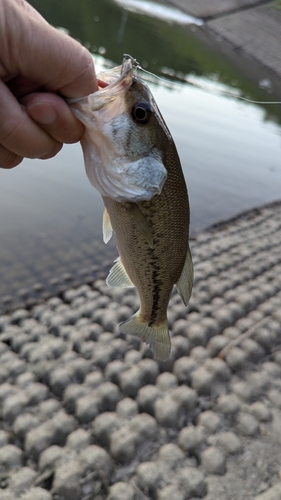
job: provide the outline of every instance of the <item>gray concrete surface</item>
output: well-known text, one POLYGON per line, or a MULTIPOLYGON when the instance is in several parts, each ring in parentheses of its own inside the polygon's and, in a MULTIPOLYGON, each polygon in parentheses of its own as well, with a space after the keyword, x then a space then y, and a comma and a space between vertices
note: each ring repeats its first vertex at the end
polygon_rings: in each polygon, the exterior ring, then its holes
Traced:
POLYGON ((25 306, 0 317, 0 500, 137 500, 147 498, 155 500, 183 500, 203 498, 207 500, 277 500, 281 498, 281 316, 280 311, 281 289, 281 202, 251 212, 199 234, 191 244, 195 267, 195 282, 193 295, 187 311, 176 293, 172 295, 168 315, 172 339, 172 353, 166 363, 153 361, 150 349, 133 336, 123 336, 118 333, 118 323, 129 317, 138 306, 137 296, 132 289, 122 290, 108 288, 102 278, 75 288, 68 288, 34 306, 25 306))
POLYGON ((167 2, 181 9, 187 13, 203 19, 204 23, 203 28, 211 32, 217 37, 230 44, 236 52, 238 52, 260 64, 270 70, 277 75, 281 77, 281 10, 276 1, 265 1, 265 2, 241 0, 200 0, 195 2, 191 0, 167 0, 167 2))
POLYGON ((265 0, 264 2, 257 0, 189 0, 165 0, 168 2, 178 8, 194 16, 205 20, 210 18, 219 17, 226 15, 234 11, 239 11, 247 9, 251 9, 262 3, 268 3, 269 0, 265 0))

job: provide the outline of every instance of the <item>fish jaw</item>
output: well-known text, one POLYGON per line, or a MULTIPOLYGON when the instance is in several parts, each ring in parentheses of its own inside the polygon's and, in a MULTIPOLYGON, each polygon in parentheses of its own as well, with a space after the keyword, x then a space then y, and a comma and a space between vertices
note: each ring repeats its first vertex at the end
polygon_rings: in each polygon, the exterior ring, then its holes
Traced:
MULTIPOLYGON (((81 142, 87 175, 92 185, 99 191, 101 195, 109 197, 119 202, 128 202, 148 201, 161 192, 167 176, 161 147, 156 147, 153 137, 149 137, 148 131, 134 123, 131 114, 133 102, 144 101, 153 114, 159 114, 158 122, 162 119, 147 86, 135 77, 132 59, 125 56, 122 66, 101 73, 97 76, 105 85, 98 91, 84 98, 68 100, 74 114, 85 126, 85 132, 81 142)), ((160 128, 159 123, 155 124, 160 128)))

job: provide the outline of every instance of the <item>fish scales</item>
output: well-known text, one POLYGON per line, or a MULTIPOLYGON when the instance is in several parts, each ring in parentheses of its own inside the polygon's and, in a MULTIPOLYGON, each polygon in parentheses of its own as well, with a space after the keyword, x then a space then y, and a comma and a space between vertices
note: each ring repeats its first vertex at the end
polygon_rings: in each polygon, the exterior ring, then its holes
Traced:
POLYGON ((163 323, 166 319, 166 313, 168 304, 173 286, 178 280, 181 274, 184 264, 188 247, 188 236, 187 229, 189 222, 189 218, 187 202, 187 193, 181 172, 177 172, 169 161, 169 154, 166 163, 168 176, 160 195, 153 197, 151 201, 139 202, 138 206, 145 217, 151 230, 154 247, 150 248, 146 241, 141 236, 137 226, 126 205, 105 197, 104 202, 109 213, 112 226, 115 236, 120 257, 131 280, 136 287, 140 296, 140 315, 149 325, 163 323))
POLYGON ((89 111, 86 105, 75 104, 78 118, 86 125, 86 132, 82 144, 87 172, 91 181, 102 195, 106 210, 104 217, 103 230, 106 243, 114 230, 119 257, 109 274, 106 282, 111 286, 136 286, 140 299, 140 310, 120 326, 121 332, 138 335, 153 348, 157 359, 167 360, 170 350, 170 341, 167 318, 167 309, 174 283, 186 305, 190 297, 192 287, 193 269, 188 240, 189 226, 189 206, 187 190, 175 144, 147 86, 133 74, 132 58, 126 57, 118 75, 117 68, 102 75, 103 79, 108 78, 109 85, 102 83, 104 95, 97 96, 98 92, 90 97, 90 122, 80 111, 89 111), (113 104, 114 111, 108 112, 109 106, 113 104))

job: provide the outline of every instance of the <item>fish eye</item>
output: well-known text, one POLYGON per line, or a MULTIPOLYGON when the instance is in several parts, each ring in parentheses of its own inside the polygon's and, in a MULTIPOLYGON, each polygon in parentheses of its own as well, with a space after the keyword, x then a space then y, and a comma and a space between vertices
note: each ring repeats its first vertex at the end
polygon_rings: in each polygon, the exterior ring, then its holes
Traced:
POLYGON ((137 123, 143 125, 148 123, 150 119, 152 112, 151 108, 149 104, 144 102, 142 102, 134 105, 131 112, 133 120, 137 123))

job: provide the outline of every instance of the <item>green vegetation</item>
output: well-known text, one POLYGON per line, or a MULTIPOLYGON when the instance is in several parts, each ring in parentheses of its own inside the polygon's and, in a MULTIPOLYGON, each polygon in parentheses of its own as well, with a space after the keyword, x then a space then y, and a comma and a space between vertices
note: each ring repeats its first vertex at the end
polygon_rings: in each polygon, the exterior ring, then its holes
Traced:
MULTIPOLYGON (((111 0, 58 0, 31 0, 31 2, 51 24, 65 28, 69 31, 72 36, 78 39, 88 47, 94 54, 101 46, 106 49, 105 57, 117 64, 121 62, 123 53, 129 53, 150 71, 158 75, 162 75, 162 67, 173 69, 174 76, 170 79, 181 80, 187 75, 204 76, 240 90, 241 96, 257 101, 265 101, 264 91, 260 89, 258 85, 244 75, 223 55, 212 45, 202 40, 200 27, 193 31, 193 27, 185 27, 178 25, 171 25, 158 19, 126 11, 111 0)), ((267 110, 267 114, 281 124, 281 109, 279 105, 272 106, 260 105, 267 110)), ((281 5, 281 0, 276 1, 281 5)))

